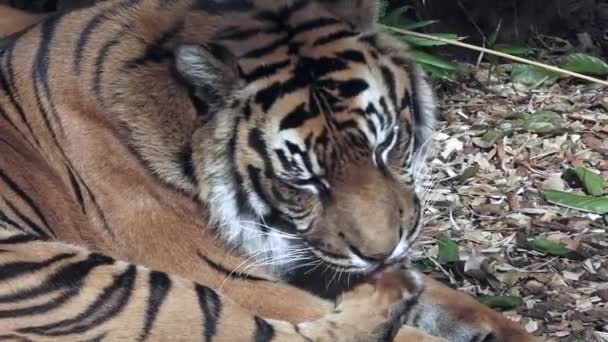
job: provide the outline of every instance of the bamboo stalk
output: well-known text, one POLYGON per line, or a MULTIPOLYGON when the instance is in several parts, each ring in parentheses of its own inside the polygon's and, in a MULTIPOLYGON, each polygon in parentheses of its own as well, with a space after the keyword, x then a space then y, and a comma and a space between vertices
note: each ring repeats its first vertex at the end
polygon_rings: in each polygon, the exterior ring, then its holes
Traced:
POLYGON ((464 48, 505 58, 518 62, 531 65, 555 72, 566 75, 578 78, 606 86, 608 86, 608 81, 599 79, 546 64, 515 56, 489 49, 465 43, 458 41, 434 36, 409 30, 400 29, 388 26, 382 25, 385 28, 391 31, 420 38, 428 39, 442 42, 447 44, 464 48))

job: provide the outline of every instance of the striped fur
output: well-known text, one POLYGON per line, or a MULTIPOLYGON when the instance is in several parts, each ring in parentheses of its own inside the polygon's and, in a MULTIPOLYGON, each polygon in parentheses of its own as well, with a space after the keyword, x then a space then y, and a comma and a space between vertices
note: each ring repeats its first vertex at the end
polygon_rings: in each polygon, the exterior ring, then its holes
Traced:
POLYGON ((372 296, 366 281, 377 271, 403 262, 420 231, 420 205, 414 189, 415 157, 430 136, 434 121, 432 96, 422 74, 399 43, 373 31, 375 1, 255 0, 106 0, 93 7, 50 15, 43 22, 11 37, 0 57, 0 225, 7 233, 0 258, 8 274, 0 280, 7 312, 31 312, 8 321, 0 318, 0 331, 11 337, 45 341, 52 333, 64 340, 204 340, 225 341, 256 340, 371 341, 382 340, 435 340, 417 329, 395 329, 400 320, 453 341, 532 340, 522 330, 494 312, 430 280, 420 297, 416 279, 393 273, 384 275, 372 296), (62 267, 100 261, 65 286, 52 279, 67 276, 62 267), (348 292, 338 311, 326 299, 353 287, 350 281, 363 284, 348 292), (22 296, 36 286, 50 290, 27 297, 22 296), (287 281, 313 291, 316 295, 291 287, 287 281), (88 247, 89 252, 66 244, 88 247))
MULTIPOLYGON (((366 284, 356 288, 324 319, 315 322, 291 323, 266 319, 246 312, 211 288, 160 272, 118 261, 104 255, 59 243, 38 241, 28 235, 0 232, 0 247, 3 253, 0 277, 0 339, 23 341, 196 341, 362 341, 383 341, 393 338, 395 324, 399 324, 399 312, 406 310, 417 298, 417 287, 416 274, 395 273, 372 286, 366 284), (360 306, 370 307, 365 315, 355 314, 360 306), (363 319, 355 330, 350 321, 354 319, 363 319), (391 303, 406 299, 398 307, 391 303)), ((426 341, 437 341, 433 337, 421 337, 426 341)))

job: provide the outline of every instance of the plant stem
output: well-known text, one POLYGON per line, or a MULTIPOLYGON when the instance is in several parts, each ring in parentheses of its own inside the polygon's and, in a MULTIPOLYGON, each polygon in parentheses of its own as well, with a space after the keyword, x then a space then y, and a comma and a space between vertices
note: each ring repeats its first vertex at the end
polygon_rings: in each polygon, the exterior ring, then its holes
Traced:
POLYGON ((595 83, 608 86, 608 81, 599 79, 546 64, 515 56, 489 49, 465 43, 458 41, 435 36, 408 30, 400 29, 382 25, 385 29, 406 35, 427 39, 439 41, 447 44, 464 48, 512 60, 518 62, 531 65, 555 72, 582 79, 595 83))

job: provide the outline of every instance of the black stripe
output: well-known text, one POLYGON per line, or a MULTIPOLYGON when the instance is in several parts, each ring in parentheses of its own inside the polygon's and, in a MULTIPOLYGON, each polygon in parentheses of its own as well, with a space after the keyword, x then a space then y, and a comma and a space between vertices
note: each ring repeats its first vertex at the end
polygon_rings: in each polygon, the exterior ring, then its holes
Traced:
POLYGON ((310 158, 310 154, 305 151, 301 150, 299 145, 294 144, 291 142, 287 141, 286 144, 288 148, 292 153, 293 154, 298 153, 302 159, 303 162, 307 172, 310 174, 314 174, 312 162, 310 158), (297 148, 297 153, 296 151, 297 148))
POLYGON ((7 238, 1 239, 0 240, 0 244, 13 245, 27 243, 38 241, 42 241, 39 238, 32 236, 28 234, 16 234, 7 238))
POLYGON ((275 82, 267 87, 259 91, 256 95, 255 99, 256 103, 260 104, 264 112, 268 111, 273 104, 282 96, 285 94, 282 90, 283 86, 280 82, 275 82))
POLYGON ((334 25, 341 23, 342 22, 334 18, 328 17, 323 17, 315 19, 299 23, 295 26, 290 29, 290 31, 294 36, 305 32, 334 25))
POLYGON ((46 336, 60 336, 83 333, 91 330, 95 328, 118 315, 130 301, 137 275, 137 270, 134 265, 130 265, 125 272, 115 277, 112 283, 103 290, 92 304, 83 312, 70 319, 65 319, 58 322, 37 326, 19 329, 19 333, 36 334, 46 336))
POLYGON ((234 126, 231 131, 232 135, 229 142, 228 159, 230 163, 232 171, 231 173, 234 177, 235 189, 236 190, 235 199, 240 214, 247 216, 255 212, 248 202, 248 196, 245 191, 243 178, 236 166, 235 160, 236 158, 238 147, 237 141, 241 118, 237 118, 234 126))
POLYGON ((398 314, 392 313, 391 316, 391 320, 384 325, 384 331, 380 337, 379 341, 392 341, 397 334, 399 330, 402 326, 404 317, 408 317, 413 308, 418 304, 419 299, 419 295, 407 299, 403 303, 399 305, 402 311, 398 314))
POLYGON ((343 99, 347 99, 355 97, 359 95, 363 92, 367 90, 369 87, 368 83, 362 79, 357 78, 344 81, 336 81, 336 85, 339 92, 339 96, 343 98, 343 99))
POLYGON ((78 202, 81 208, 82 212, 86 215, 86 208, 81 188, 74 174, 71 169, 67 164, 66 167, 70 182, 75 195, 78 202))
POLYGON ((7 199, 4 199, 7 205, 14 213, 29 229, 28 233, 32 233, 32 232, 41 237, 49 237, 49 234, 37 224, 20 211, 12 202, 7 199))
POLYGON ((103 90, 102 84, 104 71, 105 63, 112 48, 118 46, 129 31, 128 25, 125 25, 115 36, 115 37, 103 45, 103 47, 99 51, 95 63, 95 68, 92 86, 93 93, 95 94, 96 98, 100 105, 104 105, 103 90))
POLYGON ((305 7, 310 3, 310 0, 298 0, 288 5, 278 6, 276 8, 269 10, 262 10, 255 14, 254 18, 260 21, 267 21, 273 23, 276 27, 287 28, 285 23, 289 22, 293 14, 305 7))
POLYGON ((389 92, 389 98, 393 106, 396 110, 400 110, 397 97, 396 86, 396 81, 393 73, 387 66, 382 66, 381 71, 384 82, 389 92))
POLYGON ((253 128, 248 136, 248 145, 257 152, 259 156, 262 160, 264 164, 265 176, 269 178, 273 178, 275 176, 274 171, 265 140, 264 140, 262 131, 257 128, 253 128))
POLYGON ((236 271, 230 270, 226 268, 222 265, 212 260, 206 256, 199 250, 197 252, 197 256, 208 264, 212 268, 218 272, 228 277, 235 279, 258 282, 256 281, 271 281, 266 279, 243 273, 236 271))
POLYGON ((307 342, 314 342, 313 340, 304 335, 303 334, 300 329, 299 325, 295 324, 292 324, 295 332, 300 336, 307 342))
POLYGON ((192 158, 192 149, 190 145, 185 146, 179 151, 175 161, 181 171, 182 175, 189 181, 191 185, 195 186, 198 182, 195 172, 194 164, 192 158))
POLYGON ((313 46, 320 46, 328 44, 334 43, 339 40, 346 38, 349 38, 357 36, 357 33, 354 32, 349 30, 342 30, 335 32, 323 37, 317 39, 313 44, 313 46))
MULTIPOLYGON (((0 104, 0 117, 7 121, 10 126, 23 137, 25 141, 29 141, 28 140, 24 133, 17 127, 8 114, 3 108, 0 104)), ((2 75, 0 75, 0 82, 2 79, 2 75)))
POLYGON ((73 253, 61 253, 47 260, 38 262, 30 262, 24 261, 1 264, 0 267, 0 280, 5 282, 18 277, 24 274, 28 273, 32 273, 47 267, 57 262, 74 257, 77 254, 73 253))
POLYGON ((222 30, 215 35, 211 41, 224 40, 228 40, 241 41, 250 39, 256 37, 256 36, 265 32, 265 30, 259 28, 255 28, 245 29, 239 26, 231 26, 226 29, 222 30))
POLYGON ((353 62, 364 64, 368 63, 367 62, 365 56, 362 52, 355 50, 346 50, 340 52, 336 54, 337 57, 348 61, 353 62))
POLYGON ((61 17, 58 15, 54 15, 47 18, 41 26, 41 33, 40 42, 34 62, 32 73, 32 81, 34 85, 34 92, 36 103, 43 118, 46 127, 54 141, 57 141, 57 135, 51 123, 50 115, 54 117, 57 126, 62 132, 60 121, 54 104, 51 97, 48 74, 50 59, 50 48, 56 29, 60 22, 61 17), (50 112, 47 110, 42 102, 43 98, 45 99, 50 108, 50 112))
POLYGON ((315 81, 324 76, 331 73, 347 69, 349 64, 338 58, 326 57, 322 57, 318 59, 306 58, 301 58, 293 72, 294 76, 290 79, 283 82, 276 82, 261 90, 256 94, 255 101, 262 106, 262 111, 268 111, 275 102, 282 97, 292 93, 310 85, 315 81))
MULTIPOLYGON (((26 116, 22 106, 17 99, 16 94, 17 90, 16 88, 14 70, 12 65, 13 51, 13 46, 11 46, 8 51, 6 57, 3 59, 6 61, 6 65, 4 69, 0 70, 0 85, 12 106, 14 107, 18 114, 21 120, 25 125, 30 133, 31 137, 33 138, 35 143, 40 147, 40 143, 37 138, 38 137, 34 133, 33 129, 26 116), (8 74, 8 79, 4 77, 6 77, 3 72, 6 70, 8 74)), ((24 140, 29 142, 28 138, 24 140)))
POLYGON ((381 96, 379 101, 380 107, 381 105, 382 112, 379 116, 380 121, 383 128, 390 128, 391 126, 392 117, 391 112, 387 104, 386 100, 384 96, 381 96))
MULTIPOLYGON (((247 172, 253 188, 252 190, 254 191, 261 201, 268 205, 271 203, 269 200, 267 195, 263 188, 261 180, 262 170, 250 164, 247 168, 247 172)), ((270 172, 272 170, 266 170, 270 172)))
POLYGON ((64 292, 59 296, 55 298, 48 302, 45 302, 41 304, 30 306, 17 309, 7 310, 0 310, 0 319, 4 319, 8 318, 13 319, 20 317, 44 314, 52 310, 55 310, 67 302, 74 297, 80 292, 80 288, 72 288, 64 292))
POLYGON ((145 65, 149 63, 161 63, 173 57, 173 52, 171 48, 166 47, 167 43, 171 42, 183 29, 184 25, 183 21, 179 21, 171 27, 163 33, 162 33, 160 37, 148 45, 145 50, 144 54, 137 58, 130 60, 126 65, 127 68, 134 68, 145 65))
POLYGON ((0 142, 1 142, 7 146, 12 150, 14 151, 16 155, 22 155, 22 153, 10 142, 6 140, 1 137, 0 138, 0 142))
MULTIPOLYGON (((418 94, 418 90, 420 86, 418 83, 424 81, 414 75, 417 75, 416 66, 411 60, 406 62, 406 68, 410 76, 411 88, 411 96, 410 98, 414 116, 414 123, 415 127, 423 127, 428 125, 427 119, 428 119, 423 111, 422 105, 422 101, 420 98, 420 94, 418 94)), ((421 135, 424 130, 417 130, 415 135, 414 142, 414 149, 417 151, 425 141, 424 141, 426 137, 421 135)))
POLYGON ((256 326, 256 329, 254 341, 257 342, 269 342, 274 338, 275 334, 274 328, 265 320, 258 316, 255 316, 254 318, 256 326))
POLYGON ((291 61, 288 59, 282 61, 274 63, 268 64, 263 64, 259 67, 255 69, 251 72, 247 74, 241 75, 247 82, 251 83, 263 78, 271 77, 272 76, 281 70, 291 65, 291 61))
POLYGON ((145 322, 143 331, 139 337, 138 341, 145 341, 149 335, 153 324, 156 319, 161 306, 166 298, 171 287, 171 280, 166 273, 155 271, 151 271, 149 281, 150 291, 148 303, 145 315, 145 322))
POLYGON ((0 169, 0 178, 10 187, 13 192, 19 196, 22 200, 26 202, 38 217, 45 226, 48 232, 52 234, 52 229, 51 231, 50 226, 42 213, 40 209, 35 203, 33 199, 29 196, 9 177, 0 169))
POLYGON ((29 235, 30 232, 19 224, 11 219, 1 210, 0 211, 0 222, 3 222, 24 233, 26 233, 29 235))
POLYGON ((287 157, 287 156, 283 150, 279 149, 275 149, 274 151, 283 169, 287 170, 291 168, 291 163, 287 157))
POLYGON ((86 24, 79 37, 74 54, 74 63, 73 70, 79 76, 81 72, 81 67, 83 59, 84 51, 91 37, 97 28, 107 21, 114 19, 113 17, 138 4, 142 0, 128 0, 116 4, 107 9, 103 8, 99 9, 100 13, 96 15, 86 24))
POLYGON ((261 58, 274 52, 278 49, 282 47, 286 46, 286 44, 290 42, 291 38, 292 37, 286 36, 280 38, 266 45, 259 48, 256 48, 250 51, 243 54, 242 58, 256 59, 261 58))
POLYGON ((411 324, 409 324, 410 326, 415 327, 419 327, 420 322, 423 316, 423 309, 419 309, 415 311, 414 315, 410 315, 409 317, 411 317, 411 324))
POLYGON ((104 265, 110 265, 114 263, 113 259, 103 255, 92 253, 87 259, 64 266, 60 270, 53 274, 36 286, 32 288, 23 289, 22 291, 16 292, 10 294, 0 295, 0 303, 9 303, 21 300, 26 300, 51 293, 62 288, 76 288, 81 286, 84 278, 96 267, 104 265))
POLYGON ((308 120, 318 117, 320 113, 307 110, 306 107, 306 103, 301 104, 294 109, 283 118, 280 123, 280 130, 285 130, 298 128, 304 124, 308 120))
POLYGON ((217 327, 222 308, 222 303, 220 297, 214 290, 202 285, 196 284, 195 289, 198 299, 199 305, 203 314, 204 320, 203 335, 205 342, 212 342, 217 332, 217 327))
MULTIPOLYGON (((89 196, 91 201, 95 207, 99 215, 100 220, 105 230, 111 237, 115 237, 114 233, 108 224, 106 216, 101 207, 98 203, 95 195, 84 181, 80 175, 75 171, 75 175, 80 182, 84 187, 86 191, 89 196)), ((73 169, 73 165, 72 167, 70 163, 69 167, 73 169)))
POLYGON ((221 1, 213 0, 197 0, 193 5, 192 9, 197 10, 202 10, 207 12, 211 14, 219 14, 233 12, 241 12, 250 11, 255 9, 254 5, 248 0, 225 0, 221 1))

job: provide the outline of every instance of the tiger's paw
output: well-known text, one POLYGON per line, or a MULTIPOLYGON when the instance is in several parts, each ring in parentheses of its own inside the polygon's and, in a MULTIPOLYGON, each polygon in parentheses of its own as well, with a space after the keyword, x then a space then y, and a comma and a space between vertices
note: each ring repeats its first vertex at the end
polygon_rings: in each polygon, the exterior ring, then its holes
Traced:
MULTIPOLYGON (((403 323, 406 312, 416 303, 424 288, 422 275, 411 270, 395 269, 375 276, 368 282, 360 285, 343 295, 333 312, 319 321, 310 323, 307 330, 311 331, 314 325, 314 336, 307 334, 313 341, 325 341, 324 335, 332 336, 326 341, 372 342, 393 341, 403 323)), ((423 341, 438 341, 435 339, 423 341)))

